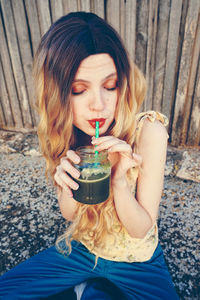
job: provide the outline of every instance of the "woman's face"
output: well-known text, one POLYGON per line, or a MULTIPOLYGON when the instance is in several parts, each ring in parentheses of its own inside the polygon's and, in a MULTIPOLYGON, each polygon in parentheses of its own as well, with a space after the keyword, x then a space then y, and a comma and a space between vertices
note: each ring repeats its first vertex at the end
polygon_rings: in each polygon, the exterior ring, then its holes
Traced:
POLYGON ((96 121, 99 121, 99 134, 101 135, 106 132, 113 121, 115 113, 118 97, 117 72, 113 59, 107 54, 96 54, 88 57, 82 61, 75 76, 72 86, 71 99, 73 115, 73 125, 75 126, 88 135, 93 136, 95 135, 95 129, 96 121))

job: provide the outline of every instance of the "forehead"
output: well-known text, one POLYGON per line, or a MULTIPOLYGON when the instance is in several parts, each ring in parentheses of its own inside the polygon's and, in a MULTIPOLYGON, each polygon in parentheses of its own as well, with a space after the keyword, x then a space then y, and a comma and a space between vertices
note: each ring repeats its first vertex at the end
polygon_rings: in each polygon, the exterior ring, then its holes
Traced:
POLYGON ((88 79, 95 76, 96 77, 105 77, 113 73, 117 73, 116 67, 114 62, 110 55, 108 54, 103 53, 101 54, 97 54, 89 56, 82 61, 80 65, 76 74, 75 79, 88 79))

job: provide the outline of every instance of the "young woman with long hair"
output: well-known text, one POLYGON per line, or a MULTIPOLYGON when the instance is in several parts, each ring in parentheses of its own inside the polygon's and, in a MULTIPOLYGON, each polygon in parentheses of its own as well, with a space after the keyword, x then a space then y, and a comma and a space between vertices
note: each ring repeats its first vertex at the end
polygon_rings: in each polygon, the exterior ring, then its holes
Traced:
POLYGON ((59 206, 62 214, 70 224, 65 233, 57 241, 56 245, 34 256, 2 276, 0 280, 0 295, 7 299, 39 299, 58 294, 87 280, 87 284, 81 299, 111 299, 102 285, 99 289, 100 278, 104 278, 114 285, 124 299, 178 299, 163 257, 163 253, 158 240, 157 219, 163 184, 168 135, 165 127, 168 122, 167 118, 159 112, 151 111, 138 113, 146 93, 146 84, 143 75, 129 57, 118 34, 109 24, 95 14, 82 12, 75 12, 62 17, 53 24, 41 40, 34 62, 34 72, 37 94, 37 106, 40 116, 38 134, 42 152, 46 160, 46 173, 52 177, 57 190, 59 206), (80 157, 75 150, 79 147, 91 145, 99 154, 106 149, 111 168, 110 194, 106 202, 90 205, 76 200, 74 193, 80 188, 77 183, 80 173, 74 166, 80 164, 80 157), (99 122, 99 137, 95 138, 95 122, 99 122))

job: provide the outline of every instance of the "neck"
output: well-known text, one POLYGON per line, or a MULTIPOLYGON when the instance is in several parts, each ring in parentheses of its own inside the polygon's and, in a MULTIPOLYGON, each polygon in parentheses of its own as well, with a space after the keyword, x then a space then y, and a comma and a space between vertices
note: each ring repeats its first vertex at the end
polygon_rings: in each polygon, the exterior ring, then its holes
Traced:
POLYGON ((76 127, 74 127, 74 133, 76 137, 76 143, 75 148, 77 148, 81 146, 86 146, 91 145, 91 136, 90 136, 86 134, 82 131, 76 127))

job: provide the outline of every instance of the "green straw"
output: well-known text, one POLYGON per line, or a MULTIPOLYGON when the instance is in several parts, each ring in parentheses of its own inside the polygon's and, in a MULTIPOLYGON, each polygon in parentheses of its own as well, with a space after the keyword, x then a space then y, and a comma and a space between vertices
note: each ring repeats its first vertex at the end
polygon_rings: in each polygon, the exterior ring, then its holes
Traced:
MULTIPOLYGON (((95 138, 98 138, 99 136, 99 123, 100 122, 96 121, 95 134, 95 138)), ((96 149, 95 153, 95 157, 98 157, 98 152, 96 149)), ((96 147, 96 146, 95 145, 95 147, 96 147)))

